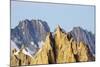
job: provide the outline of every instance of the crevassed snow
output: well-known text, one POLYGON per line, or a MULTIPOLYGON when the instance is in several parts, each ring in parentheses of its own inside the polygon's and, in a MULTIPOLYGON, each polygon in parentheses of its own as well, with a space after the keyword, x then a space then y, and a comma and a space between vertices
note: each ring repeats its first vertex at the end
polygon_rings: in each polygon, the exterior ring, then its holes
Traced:
MULTIPOLYGON (((22 49, 22 53, 24 53, 24 54, 29 56, 32 57, 32 55, 24 49, 22 49)), ((17 54, 21 51, 19 50, 15 53, 13 54, 15 55, 19 55, 17 54)))
POLYGON ((34 45, 34 43, 35 42, 31 41, 31 45, 34 45))
POLYGON ((27 52, 29 52, 31 55, 35 53, 35 51, 30 50, 28 47, 26 48, 27 52))
MULTIPOLYGON (((43 46, 44 42, 43 41, 39 41, 38 44, 39 48, 41 48, 43 46)), ((35 43, 32 41, 29 43, 35 47, 37 47, 35 43)))
POLYGON ((23 35, 25 35, 25 32, 23 30, 23 35))
POLYGON ((37 48, 36 44, 32 41, 29 43, 36 48, 37 48))
POLYGON ((24 49, 23 48, 22 52, 27 55, 31 57, 32 57, 32 55, 24 49))
MULTIPOLYGON (((15 36, 14 41, 16 43, 22 44, 21 43, 21 41, 18 41, 18 40, 15 36)), ((19 38, 20 38, 20 37, 19 36, 19 38)))
POLYGON ((45 43, 43 41, 39 41, 38 44, 40 49, 43 45, 45 43))

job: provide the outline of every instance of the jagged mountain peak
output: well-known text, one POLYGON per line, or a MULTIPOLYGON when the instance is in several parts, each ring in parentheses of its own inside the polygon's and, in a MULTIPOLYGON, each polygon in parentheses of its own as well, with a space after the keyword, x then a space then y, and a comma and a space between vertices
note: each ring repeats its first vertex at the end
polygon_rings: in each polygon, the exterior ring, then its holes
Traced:
POLYGON ((60 35, 60 33, 66 34, 67 35, 66 31, 59 25, 57 25, 54 31, 54 34, 56 34, 60 35))
POLYGON ((95 48, 95 39, 93 35, 89 32, 80 27, 74 27, 73 30, 67 33, 64 29, 59 26, 61 25, 57 25, 54 32, 51 33, 48 24, 46 22, 39 19, 34 19, 30 20, 26 19, 21 21, 20 22, 18 26, 17 26, 13 29, 11 29, 11 41, 12 41, 11 45, 14 45, 15 49, 14 50, 13 49, 11 55, 13 59, 11 60, 13 65, 14 64, 16 65, 16 63, 19 65, 17 62, 22 62, 21 64, 25 64, 25 63, 29 65, 34 64, 43 64, 60 63, 66 63, 73 62, 90 61, 95 60, 94 55, 95 57, 95 52, 94 54, 95 48), (16 48, 18 48, 18 50, 16 50, 16 48), (15 63, 12 62, 15 61, 16 61, 15 63), (25 61, 26 62, 24 62, 21 61, 25 61), (20 45, 20 48, 17 47, 19 47, 20 45), (14 55, 12 54, 15 53, 14 55), (41 44, 41 48, 40 46, 41 44), (20 59, 21 56, 21 60, 20 59), (44 60, 45 58, 45 62, 44 60), (28 62, 30 63, 27 63, 28 62))
POLYGON ((34 19, 30 20, 26 19, 19 22, 19 23, 15 28, 11 29, 11 39, 19 48, 23 47, 20 45, 23 45, 28 48, 30 52, 35 53, 34 51, 38 51, 36 50, 39 49, 42 45, 41 41, 42 43, 46 38, 48 32, 50 32, 50 29, 47 23, 44 21, 38 19, 34 19))
MULTIPOLYGON (((67 33, 58 25, 56 28, 55 33, 54 31, 54 35, 50 32, 46 32, 46 34, 47 34, 42 47, 41 48, 37 50, 37 51, 33 56, 32 54, 30 55, 29 51, 26 48, 26 46, 22 51, 22 53, 20 56, 20 54, 17 56, 22 57, 22 58, 21 61, 23 61, 23 60, 23 56, 29 56, 27 57, 30 59, 31 56, 31 59, 29 64, 29 65, 34 64, 44 64, 59 63, 64 63, 77 62, 90 61, 94 61, 95 59, 94 55, 90 52, 92 48, 91 47, 90 43, 88 43, 86 42, 91 40, 90 36, 91 37, 90 33, 89 33, 83 29, 79 27, 72 28, 74 29, 72 31, 67 33), (78 44, 77 42, 78 40, 77 39, 78 37, 80 41, 79 42, 78 44), (82 37, 81 39, 79 38, 82 37), (44 60, 45 58, 45 62, 44 60), (81 40, 82 39, 84 40, 81 40), (21 55, 22 55, 24 55, 22 56, 21 55)), ((27 62, 28 60, 24 61, 27 62)), ((13 53, 15 51, 14 49, 13 53)), ((14 58, 15 58, 15 56, 13 57, 14 58)), ((93 45, 95 45, 94 43, 93 45)), ((32 45, 31 47, 33 47, 32 45)), ((15 60, 17 59, 15 59, 13 59, 15 60)), ((21 63, 23 64, 25 63, 21 63)))
POLYGON ((60 25, 59 24, 55 27, 58 29, 61 29, 60 25))
POLYGON ((57 25, 55 29, 55 31, 61 31, 63 29, 59 26, 61 25, 57 25))
POLYGON ((72 36, 75 41, 77 41, 78 44, 81 40, 82 41, 86 44, 88 45, 90 50, 93 55, 95 54, 95 35, 91 33, 93 32, 87 32, 89 31, 82 29, 84 28, 79 27, 75 27, 72 29, 73 30, 68 33, 68 34, 72 36))
POLYGON ((42 21, 41 19, 34 19, 28 20, 30 19, 24 19, 26 20, 21 20, 18 25, 20 27, 25 26, 26 27, 30 26, 39 25, 45 29, 49 31, 50 31, 50 30, 46 21, 42 21), (48 28, 45 28, 46 27, 48 28))

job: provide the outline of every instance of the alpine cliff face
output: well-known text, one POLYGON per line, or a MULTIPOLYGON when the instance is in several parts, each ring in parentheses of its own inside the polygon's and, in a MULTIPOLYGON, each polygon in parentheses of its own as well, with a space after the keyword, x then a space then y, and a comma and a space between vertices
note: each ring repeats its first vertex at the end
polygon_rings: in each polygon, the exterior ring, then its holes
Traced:
POLYGON ((47 23, 40 20, 36 20, 28 21, 30 20, 25 20, 25 21, 20 23, 15 29, 12 29, 11 40, 11 44, 13 49, 11 49, 11 65, 14 66, 28 65, 41 64, 49 64, 62 63, 66 63, 79 62, 94 61, 95 59, 95 48, 94 50, 95 45, 95 41, 94 34, 93 36, 90 32, 86 31, 79 27, 74 28, 72 31, 68 32, 66 32, 58 25, 53 33, 51 33, 49 27, 47 23), (34 43, 34 45, 30 44, 31 41, 35 42, 34 43), (41 44, 37 43, 39 42, 42 41, 42 43, 41 44), (30 52, 30 49, 32 49, 34 50, 30 52), (19 45, 21 45, 20 48, 19 47, 18 49, 19 45), (31 47, 28 46, 31 45, 31 47), (42 45, 41 46, 41 47, 38 46, 42 45), (25 32, 24 34, 22 33, 25 32), (35 54, 31 54, 32 53, 33 53, 35 54), (17 48, 16 46, 17 44, 17 48), (35 53, 34 52, 35 49, 35 53))
POLYGON ((42 44, 45 39, 47 35, 47 32, 51 32, 50 31, 48 24, 44 21, 40 20, 27 20, 27 19, 23 21, 20 21, 19 25, 17 26, 13 29, 11 29, 11 40, 16 44, 18 48, 21 48, 23 44, 31 54, 34 54, 40 47, 41 49, 42 44))
POLYGON ((20 50, 16 51, 16 49, 13 49, 12 52, 10 60, 11 60, 11 66, 17 66, 26 65, 30 65, 31 63, 32 57, 29 53, 28 55, 28 52, 24 51, 26 50, 21 48, 20 50))
POLYGON ((75 41, 77 41, 77 43, 82 41, 86 44, 87 44, 92 54, 95 55, 95 35, 90 32, 88 32, 88 31, 83 29, 80 27, 74 27, 72 31, 68 33, 71 34, 75 41))
POLYGON ((90 52, 90 51, 88 47, 85 43, 81 41, 78 43, 76 42, 72 36, 67 33, 63 32, 63 30, 59 27, 61 26, 58 26, 55 32, 54 38, 55 40, 55 46, 56 50, 55 48, 56 53, 55 51, 56 55, 56 62, 59 63, 75 62, 84 61, 92 61, 92 58, 90 60, 90 56, 91 57, 93 57, 91 53, 90 52))
POLYGON ((63 32, 59 25, 58 25, 56 29, 54 37, 55 41, 55 46, 56 50, 55 48, 56 53, 55 51, 56 55, 56 61, 57 63, 61 63, 74 62, 76 61, 74 57, 74 54, 73 54, 70 41, 67 37, 67 33, 63 32))
POLYGON ((34 64, 51 64, 55 63, 55 59, 53 47, 54 43, 53 42, 52 35, 53 34, 49 33, 48 34, 45 41, 43 46, 37 53, 34 57, 34 60, 31 62, 34 64))

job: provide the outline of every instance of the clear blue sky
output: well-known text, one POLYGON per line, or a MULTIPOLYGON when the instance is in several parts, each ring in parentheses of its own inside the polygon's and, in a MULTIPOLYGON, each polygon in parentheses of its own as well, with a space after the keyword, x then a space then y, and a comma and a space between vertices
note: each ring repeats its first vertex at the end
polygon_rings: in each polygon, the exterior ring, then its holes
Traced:
POLYGON ((79 26, 83 28, 83 29, 87 29, 88 31, 92 31, 94 33, 95 24, 94 20, 95 22, 95 6, 85 6, 75 5, 55 4, 42 3, 26 2, 12 1, 11 4, 11 28, 13 28, 18 25, 19 21, 26 19, 30 19, 28 20, 35 19, 40 19, 47 22, 51 30, 51 31, 55 31, 54 30, 57 24, 58 26, 58 23, 61 27, 67 31, 73 30, 71 29, 74 27, 75 27, 79 26))

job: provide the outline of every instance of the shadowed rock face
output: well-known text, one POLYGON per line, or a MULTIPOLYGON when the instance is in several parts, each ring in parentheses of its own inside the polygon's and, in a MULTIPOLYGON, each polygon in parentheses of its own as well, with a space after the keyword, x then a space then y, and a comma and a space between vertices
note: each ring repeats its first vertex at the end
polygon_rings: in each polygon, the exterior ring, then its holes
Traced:
POLYGON ((39 42, 44 41, 47 35, 47 32, 51 32, 50 31, 48 24, 44 21, 40 20, 26 20, 28 19, 21 21, 20 22, 18 25, 19 26, 17 26, 13 29, 11 29, 11 40, 15 43, 18 48, 21 48, 22 46, 22 44, 30 50, 30 52, 34 52, 31 54, 34 54, 37 50, 38 49, 40 48, 41 44, 38 44, 39 42))
POLYGON ((52 37, 51 33, 48 33, 47 37, 46 38, 45 42, 41 49, 39 49, 39 51, 34 55, 36 56, 30 56, 25 54, 23 51, 24 48, 23 48, 18 51, 15 50, 17 49, 13 49, 11 57, 11 64, 12 66, 16 66, 17 64, 17 66, 26 65, 41 64, 51 64, 55 63, 55 61, 53 49, 52 45, 53 45, 52 41, 52 37))
MULTIPOLYGON (((12 50, 11 59, 11 64, 12 66, 19 65, 17 66, 26 65, 42 64, 48 64, 63 63, 79 62, 93 61, 95 60, 95 56, 93 56, 93 55, 90 48, 89 44, 85 42, 86 40, 91 41, 87 38, 84 39, 82 35, 82 39, 80 39, 80 38, 82 34, 83 31, 80 32, 78 31, 73 32, 73 31, 67 33, 58 25, 56 28, 54 34, 53 32, 53 36, 51 32, 47 32, 42 46, 41 48, 37 50, 37 52, 33 55, 29 54, 25 46, 21 48, 18 50, 14 49, 12 50), (79 39, 75 39, 78 37, 79 39), (77 33, 77 37, 76 35, 77 33)), ((90 38, 92 36, 91 34, 90 38)), ((84 35, 86 34, 85 32, 84 35)), ((88 35, 89 37, 89 32, 88 35)), ((39 30, 38 32, 40 32, 39 30)))
POLYGON ((80 27, 74 27, 72 31, 68 33, 71 35, 73 36, 71 37, 73 37, 75 41, 79 42, 83 41, 86 45, 88 45, 89 48, 92 54, 95 55, 95 35, 90 32, 89 32, 86 30, 84 30, 80 27))

